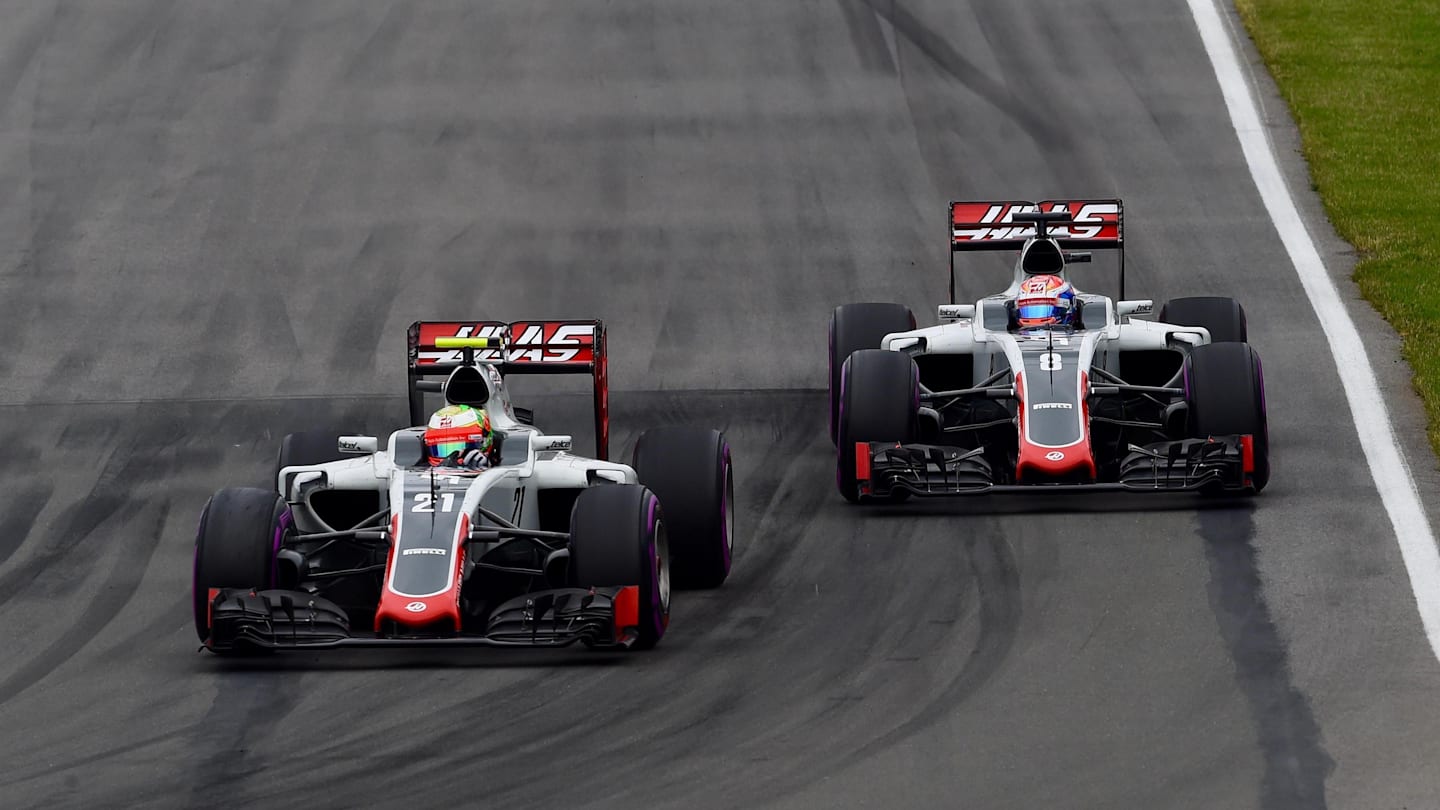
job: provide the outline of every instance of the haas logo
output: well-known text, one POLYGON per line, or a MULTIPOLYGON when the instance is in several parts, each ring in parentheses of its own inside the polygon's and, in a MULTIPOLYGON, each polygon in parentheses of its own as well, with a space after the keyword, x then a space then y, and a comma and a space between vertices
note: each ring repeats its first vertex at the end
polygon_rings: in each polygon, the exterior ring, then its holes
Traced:
MULTIPOLYGON (((481 349, 474 352, 475 360, 481 363, 556 363, 593 362, 596 333, 595 325, 587 323, 548 322, 519 322, 511 324, 487 322, 463 324, 423 324, 420 339, 421 344, 432 346, 436 337, 492 337, 505 339, 505 350, 481 349)), ((459 363, 463 357, 460 350, 420 351, 416 360, 421 364, 442 363, 459 363)))
POLYGON ((1119 205, 1112 201, 1098 202, 1057 202, 1045 202, 1041 205, 998 203, 956 203, 952 210, 953 238, 959 242, 1008 241, 1027 239, 1035 236, 1035 227, 1028 223, 1014 224, 1013 216, 1018 213, 1030 213, 1038 211, 1072 213, 1074 222, 1063 225, 1052 225, 1048 231, 1052 237, 1078 239, 1119 239, 1119 205))

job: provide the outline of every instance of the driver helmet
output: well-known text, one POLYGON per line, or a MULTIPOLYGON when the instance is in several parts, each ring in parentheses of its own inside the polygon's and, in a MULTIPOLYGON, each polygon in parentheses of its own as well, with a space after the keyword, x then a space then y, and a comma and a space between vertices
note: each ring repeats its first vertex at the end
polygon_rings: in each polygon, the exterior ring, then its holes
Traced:
POLYGON ((1070 283, 1057 275, 1039 275, 1029 277, 1022 282, 1015 304, 1018 327, 1030 328, 1060 325, 1068 326, 1073 325, 1076 312, 1074 290, 1070 283))
POLYGON ((487 411, 466 405, 447 405, 434 413, 429 421, 423 439, 430 466, 438 466, 450 459, 461 462, 473 451, 478 451, 488 458, 491 454, 494 444, 494 432, 487 411))

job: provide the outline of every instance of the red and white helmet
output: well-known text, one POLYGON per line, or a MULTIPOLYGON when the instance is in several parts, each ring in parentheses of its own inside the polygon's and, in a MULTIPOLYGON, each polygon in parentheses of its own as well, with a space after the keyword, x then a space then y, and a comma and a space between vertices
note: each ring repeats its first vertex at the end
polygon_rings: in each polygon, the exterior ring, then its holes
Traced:
POLYGON ((494 433, 487 411, 465 405, 448 405, 433 413, 423 437, 429 464, 437 467, 449 458, 462 459, 472 450, 477 450, 488 456, 491 452, 494 441, 494 433))
POLYGON ((1029 328, 1059 325, 1073 325, 1076 310, 1074 292, 1070 283, 1057 275, 1035 275, 1027 278, 1021 283, 1020 290, 1015 302, 1018 325, 1022 328, 1029 328))

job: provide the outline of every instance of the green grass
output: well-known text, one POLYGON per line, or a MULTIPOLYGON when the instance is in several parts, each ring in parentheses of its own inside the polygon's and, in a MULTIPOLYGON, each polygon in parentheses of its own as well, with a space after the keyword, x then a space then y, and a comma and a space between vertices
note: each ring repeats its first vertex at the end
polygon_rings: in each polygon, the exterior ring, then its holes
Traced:
POLYGON ((1403 337, 1404 356, 1416 373, 1414 383, 1428 410, 1430 443, 1440 454, 1440 0, 1237 0, 1237 8, 1296 119, 1314 183, 1338 232, 1360 252, 1355 277, 1362 292, 1403 337))

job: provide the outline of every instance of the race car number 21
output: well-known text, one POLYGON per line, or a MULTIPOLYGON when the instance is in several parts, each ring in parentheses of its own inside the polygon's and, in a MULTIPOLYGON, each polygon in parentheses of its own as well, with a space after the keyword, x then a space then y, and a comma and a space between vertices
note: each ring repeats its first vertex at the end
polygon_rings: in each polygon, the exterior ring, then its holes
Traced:
MULTIPOLYGON (((414 504, 410 510, 414 513, 433 513, 435 509, 435 497, 429 493, 419 493, 414 496, 414 504)), ((454 493, 446 492, 439 495, 440 512, 453 512, 454 502, 454 493)))

